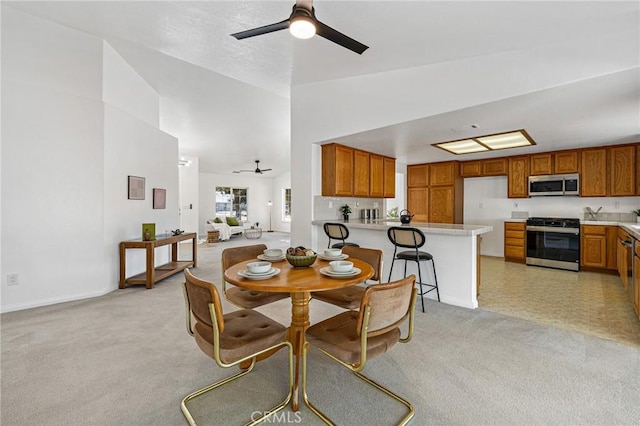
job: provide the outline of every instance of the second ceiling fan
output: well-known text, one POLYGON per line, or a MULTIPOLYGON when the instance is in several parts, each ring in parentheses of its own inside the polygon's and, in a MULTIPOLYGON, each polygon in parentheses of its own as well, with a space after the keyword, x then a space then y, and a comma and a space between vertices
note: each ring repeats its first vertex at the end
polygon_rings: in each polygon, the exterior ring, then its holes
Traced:
POLYGON ((279 22, 244 31, 230 34, 238 40, 265 34, 289 28, 292 34, 298 38, 310 38, 316 34, 322 37, 357 53, 362 54, 368 47, 319 21, 315 15, 315 10, 312 4, 312 0, 297 0, 292 12, 289 18, 279 22))
POLYGON ((271 168, 265 169, 260 169, 259 164, 260 160, 255 160, 256 165, 256 169, 254 170, 234 170, 233 173, 253 172, 256 174, 263 174, 263 172, 271 171, 272 170, 271 168))

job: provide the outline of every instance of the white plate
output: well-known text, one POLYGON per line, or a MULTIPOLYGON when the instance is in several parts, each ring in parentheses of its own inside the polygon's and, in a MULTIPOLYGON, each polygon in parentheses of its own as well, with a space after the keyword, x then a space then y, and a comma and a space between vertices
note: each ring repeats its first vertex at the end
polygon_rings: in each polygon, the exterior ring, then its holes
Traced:
POLYGON ((335 257, 329 257, 322 254, 318 254, 318 257, 321 259, 329 261, 340 260, 344 260, 348 258, 350 256, 344 253, 339 256, 335 257))
POLYGON ((327 276, 335 278, 347 278, 355 276, 361 273, 361 269, 354 267, 352 270, 345 273, 339 273, 332 271, 330 267, 326 266, 328 267, 324 267, 320 268, 319 272, 324 275, 327 276))
POLYGON ((238 275, 244 278, 250 279, 253 280, 261 280, 270 278, 279 274, 281 269, 273 267, 268 273, 262 274, 253 274, 246 270, 242 270, 238 272, 238 275))
POLYGON ((257 258, 264 261, 268 261, 275 262, 285 260, 286 256, 284 254, 280 256, 274 257, 272 257, 261 254, 262 255, 258 255, 257 258))

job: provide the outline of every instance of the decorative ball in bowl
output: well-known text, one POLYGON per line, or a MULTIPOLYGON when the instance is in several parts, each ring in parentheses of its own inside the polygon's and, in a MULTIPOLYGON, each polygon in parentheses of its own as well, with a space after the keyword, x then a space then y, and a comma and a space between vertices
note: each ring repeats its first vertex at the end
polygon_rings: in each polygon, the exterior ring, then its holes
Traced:
POLYGON ((315 261, 317 256, 316 254, 310 255, 300 255, 302 256, 291 255, 287 253, 286 256, 287 261, 294 267, 307 267, 312 265, 315 261))

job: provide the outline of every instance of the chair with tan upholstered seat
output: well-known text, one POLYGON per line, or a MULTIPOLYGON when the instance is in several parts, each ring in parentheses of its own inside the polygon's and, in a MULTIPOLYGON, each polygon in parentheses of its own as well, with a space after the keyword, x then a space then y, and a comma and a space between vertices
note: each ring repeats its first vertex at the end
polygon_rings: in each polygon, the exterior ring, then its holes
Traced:
POLYGON ((243 376, 252 371, 259 355, 286 347, 288 351, 289 387, 288 394, 282 402, 268 410, 252 408, 250 425, 259 423, 286 406, 291 399, 293 386, 293 347, 286 339, 286 328, 281 324, 254 310, 244 309, 224 315, 218 291, 213 284, 195 277, 189 270, 185 269, 186 281, 183 285, 185 299, 187 320, 187 330, 195 339, 200 349, 222 367, 231 367, 250 360, 250 366, 231 376, 192 393, 185 397, 181 403, 181 410, 190 425, 196 425, 195 420, 186 406, 190 400, 243 376), (258 418, 254 417, 257 412, 262 413, 258 418))
POLYGON ((289 293, 263 292, 245 289, 240 288, 232 285, 227 288, 227 284, 224 278, 224 271, 235 264, 252 259, 256 259, 258 255, 262 255, 267 246, 263 244, 254 245, 230 248, 223 250, 221 259, 222 265, 222 288, 224 296, 228 301, 241 308, 251 309, 281 300, 289 297, 289 293))
MULTIPOLYGON (((303 352, 303 397, 306 405, 327 424, 334 424, 327 416, 310 402, 307 391, 307 357, 310 347, 314 347, 355 374, 359 378, 406 406, 409 410, 398 424, 405 425, 413 416, 415 411, 411 403, 361 373, 365 367, 367 360, 384 353, 399 342, 408 343, 413 333, 414 312, 417 295, 415 284, 415 275, 390 283, 372 285, 366 288, 363 294, 359 311, 347 311, 309 327, 305 333, 306 341, 303 352), (399 327, 408 319, 407 337, 403 337, 399 327)), ((359 398, 367 398, 360 394, 359 398)))
MULTIPOLYGON (((350 310, 358 310, 362 296, 366 287, 359 285, 352 285, 336 289, 311 293, 313 298, 350 310)), ((372 266, 374 272, 370 280, 377 281, 379 284, 381 280, 383 252, 381 250, 349 246, 344 246, 342 252, 352 258, 358 259, 366 262, 372 266)))

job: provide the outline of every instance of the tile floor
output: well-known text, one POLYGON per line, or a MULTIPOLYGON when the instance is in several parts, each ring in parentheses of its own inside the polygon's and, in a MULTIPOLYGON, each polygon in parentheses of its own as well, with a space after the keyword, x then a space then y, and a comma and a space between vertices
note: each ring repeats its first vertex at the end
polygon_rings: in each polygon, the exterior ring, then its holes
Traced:
POLYGON ((584 271, 574 272, 526 265, 505 261, 501 258, 483 256, 481 262, 481 283, 478 308, 486 310, 597 336, 603 338, 640 346, 640 322, 618 276, 584 271))

